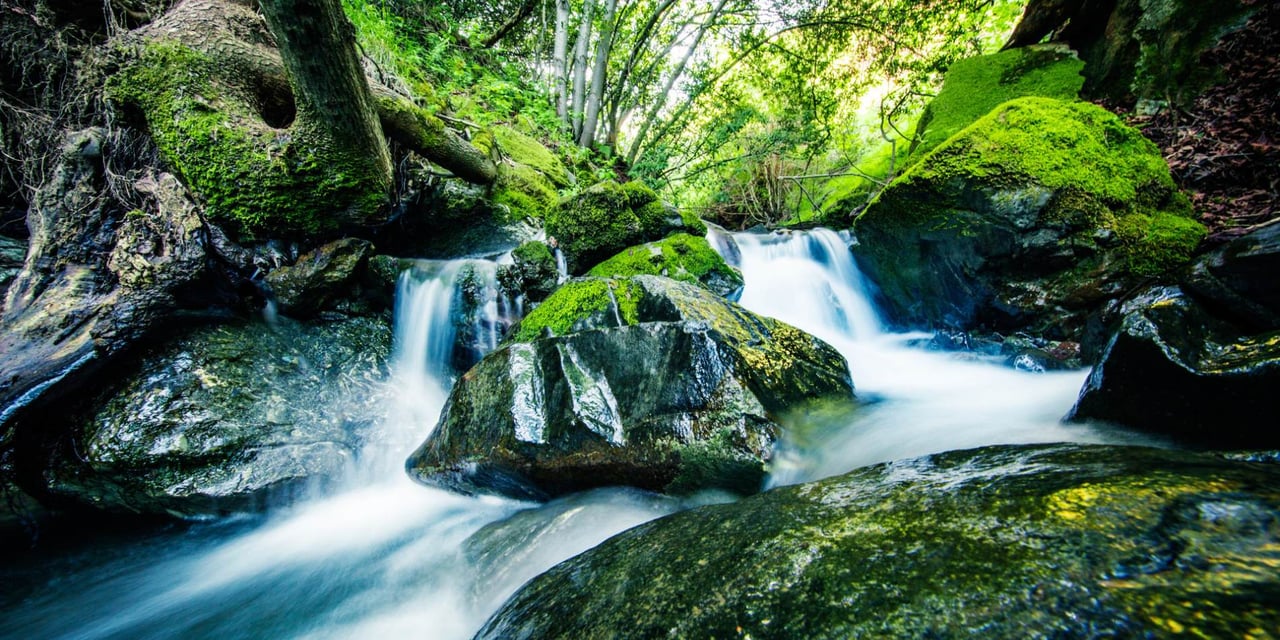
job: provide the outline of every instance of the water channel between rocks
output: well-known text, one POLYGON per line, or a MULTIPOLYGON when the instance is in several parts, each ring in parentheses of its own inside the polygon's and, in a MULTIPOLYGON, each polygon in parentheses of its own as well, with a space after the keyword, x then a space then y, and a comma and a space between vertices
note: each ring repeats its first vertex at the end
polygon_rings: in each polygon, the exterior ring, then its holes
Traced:
MULTIPOLYGON (((181 530, 114 538, 25 560, 0 602, 0 638, 370 638, 393 637, 468 638, 525 580, 625 529, 684 508, 730 498, 711 493, 678 500, 625 489, 596 490, 541 505, 491 498, 462 497, 412 483, 403 472, 403 459, 434 427, 456 370, 459 349, 478 353, 496 347, 502 326, 521 310, 496 294, 492 261, 424 262, 402 275, 397 297, 394 398, 379 431, 360 457, 359 470, 342 489, 262 516, 199 524, 181 530), (476 311, 461 324, 454 308, 463 279, 482 296, 476 311)), ((710 241, 742 270, 746 284, 740 303, 748 309, 793 324, 831 343, 847 358, 858 396, 871 402, 855 415, 853 424, 811 425, 783 438, 770 484, 791 484, 833 475, 864 465, 928 453, 1000 443, 1121 441, 1125 436, 1084 425, 1061 425, 1086 376, 1086 371, 1035 373, 913 346, 922 336, 886 333, 843 237, 828 230, 764 235, 711 233, 710 241)))

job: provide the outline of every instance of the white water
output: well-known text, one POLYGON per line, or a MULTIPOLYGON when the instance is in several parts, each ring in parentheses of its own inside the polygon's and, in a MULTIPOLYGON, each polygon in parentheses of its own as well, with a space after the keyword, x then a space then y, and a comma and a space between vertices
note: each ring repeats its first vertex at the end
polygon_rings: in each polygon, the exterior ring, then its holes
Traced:
MULTIPOLYGON (((364 471, 341 492, 267 516, 196 526, 187 530, 99 542, 31 561, 42 583, 0 598, 0 638, 467 638, 526 579, 626 528, 694 504, 625 490, 595 490, 540 507, 499 499, 462 497, 414 484, 402 473, 403 460, 433 429, 455 372, 448 365, 456 337, 451 319, 460 262, 424 263, 402 277, 398 294, 392 402, 380 432, 359 458, 364 471)), ((832 475, 870 462, 991 443, 1101 439, 1089 429, 1057 424, 1078 391, 1085 373, 1033 374, 904 347, 903 337, 885 334, 841 237, 818 230, 804 235, 712 237, 728 253, 736 243, 747 284, 741 303, 758 312, 788 321, 826 339, 846 356, 860 397, 879 399, 845 424, 816 426, 784 442, 775 484, 832 475)), ((475 335, 496 334, 506 311, 499 305, 476 317, 490 327, 473 327, 475 335)))
MULTIPOLYGON (((875 401, 858 411, 847 423, 816 425, 783 441, 771 483, 790 484, 834 475, 865 465, 931 453, 986 445, 1069 441, 1086 442, 1129 440, 1128 436, 1096 431, 1090 426, 1061 424, 1060 420, 1076 399, 1088 371, 1026 373, 992 362, 977 362, 968 354, 927 351, 905 345, 923 334, 889 334, 871 303, 870 286, 856 266, 846 240, 833 231, 820 229, 802 233, 732 234, 746 285, 739 303, 753 311, 791 323, 827 341, 846 357, 859 398, 875 401)), ((712 243, 726 254, 727 236, 713 229, 712 243)))

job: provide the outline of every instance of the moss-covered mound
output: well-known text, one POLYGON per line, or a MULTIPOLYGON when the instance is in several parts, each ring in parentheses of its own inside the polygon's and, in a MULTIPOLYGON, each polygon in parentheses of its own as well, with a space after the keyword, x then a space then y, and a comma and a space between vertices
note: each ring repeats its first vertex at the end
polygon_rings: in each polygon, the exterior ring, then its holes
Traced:
POLYGON ((887 188, 856 222, 860 260, 873 280, 879 284, 891 315, 900 323, 965 329, 1028 330, 1055 338, 1079 338, 1087 314, 1146 279, 1185 265, 1206 230, 1192 218, 1188 200, 1176 189, 1157 147, 1114 115, 1092 104, 1031 97, 1005 103, 934 150, 887 188))
POLYGON ((576 275, 584 273, 592 266, 627 247, 658 239, 673 231, 684 228, 696 233, 705 233, 705 228, 695 220, 686 220, 662 204, 652 190, 640 182, 619 183, 607 181, 589 187, 577 195, 563 201, 546 217, 546 232, 556 240, 566 256, 570 272, 576 275))
POLYGON ((706 638, 1078 638, 1267 637, 1280 626, 1280 578, 1274 568, 1280 560, 1280 467, 1146 448, 1055 445, 991 447, 873 466, 837 478, 772 491, 737 503, 699 508, 631 529, 529 581, 489 620, 477 638, 579 637, 587 629, 615 638, 695 637, 706 638))
POLYGON ((941 90, 925 109, 916 128, 917 140, 912 150, 913 160, 920 158, 958 132, 984 116, 1003 103, 1017 98, 1035 96, 1068 100, 1076 99, 1084 81, 1081 71, 1084 65, 1071 50, 1058 44, 1014 49, 993 54, 965 59, 954 63, 946 74, 941 90))
POLYGON ((790 411, 819 402, 847 407, 854 397, 844 359, 829 345, 788 325, 756 315, 700 287, 654 276, 638 276, 628 279, 584 279, 565 284, 524 320, 514 338, 475 366, 454 387, 438 428, 406 463, 410 474, 427 483, 465 492, 491 492, 520 497, 541 498, 599 486, 625 485, 678 494, 716 487, 745 494, 759 491, 783 418, 790 411))
POLYGON ((550 150, 533 138, 508 127, 496 126, 490 132, 501 153, 517 164, 527 166, 541 173, 557 187, 566 187, 570 184, 567 170, 559 158, 550 150))
POLYGON ((489 198, 494 210, 494 218, 497 223, 514 223, 528 220, 537 221, 541 220, 558 204, 558 194, 552 184, 545 175, 531 167, 519 164, 513 165, 505 165, 498 166, 498 176, 490 191, 489 198))
POLYGON ((368 159, 314 139, 304 127, 274 128, 264 121, 262 99, 229 69, 210 57, 176 42, 159 41, 143 44, 129 62, 107 82, 107 97, 127 111, 139 112, 164 159, 204 203, 209 216, 248 236, 258 233, 310 234, 334 228, 340 223, 370 220, 387 204, 389 185, 368 159))
POLYGON ((726 263, 704 238, 681 233, 647 244, 629 248, 592 268, 587 275, 598 277, 628 277, 636 275, 658 275, 705 287, 721 296, 732 298, 741 291, 744 283, 740 272, 726 263))

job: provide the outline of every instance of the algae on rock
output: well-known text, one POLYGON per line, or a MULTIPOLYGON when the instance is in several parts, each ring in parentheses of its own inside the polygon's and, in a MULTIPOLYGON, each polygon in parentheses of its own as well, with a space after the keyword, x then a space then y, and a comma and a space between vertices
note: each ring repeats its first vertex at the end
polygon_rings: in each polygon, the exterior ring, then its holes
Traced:
POLYGON ((693 637, 834 638, 910 637, 1059 638, 1096 637, 1246 637, 1261 630, 1280 628, 1277 527, 1280 516, 1280 470, 1275 465, 1238 462, 1212 456, 1134 447, 1039 445, 990 447, 881 464, 822 481, 775 490, 731 504, 702 507, 641 525, 557 566, 524 585, 485 625, 476 638, 575 636, 584 629, 607 629, 614 638, 693 637))
POLYGON ((591 269, 587 275, 598 277, 628 277, 636 275, 658 275, 705 287, 718 295, 732 299, 740 295, 744 283, 741 273, 727 263, 710 245, 705 238, 679 233, 657 241, 626 249, 591 269))
POLYGON ((557 242, 567 258, 570 274, 581 274, 597 263, 630 246, 661 238, 671 232, 686 229, 706 233, 700 222, 686 219, 678 212, 667 208, 653 191, 642 183, 633 181, 623 184, 607 181, 589 187, 577 195, 564 200, 547 216, 546 231, 557 242))

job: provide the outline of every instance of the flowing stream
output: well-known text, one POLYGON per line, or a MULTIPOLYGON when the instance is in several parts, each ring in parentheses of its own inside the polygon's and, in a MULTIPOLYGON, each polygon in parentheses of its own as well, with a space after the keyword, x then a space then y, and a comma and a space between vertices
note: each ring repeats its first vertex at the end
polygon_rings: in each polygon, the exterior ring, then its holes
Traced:
MULTIPOLYGON (((463 286, 495 291, 492 262, 423 263, 402 276, 397 297, 393 400, 378 434, 360 456, 361 470, 342 490, 270 514, 96 539, 0 563, 0 638, 468 638, 518 586, 539 573, 625 529, 672 512, 726 497, 710 494, 679 500, 622 489, 595 490, 539 506, 502 499, 463 497, 414 484, 403 474, 403 460, 433 429, 454 375, 459 340, 458 301, 463 286), (469 265, 471 278, 458 276, 469 265)), ((847 357, 858 395, 869 403, 844 423, 806 427, 782 442, 773 484, 793 483, 835 474, 870 463, 930 452, 998 443, 1117 439, 1088 427, 1059 425, 1085 378, 1085 371, 1034 374, 908 346, 915 336, 886 334, 842 238, 832 231, 763 235, 712 233, 710 239, 742 270, 747 284, 740 302, 749 309, 787 321, 827 340, 847 357)), ((492 298, 462 324, 468 343, 481 350, 495 347, 502 328, 520 310, 513 302, 492 298)))

